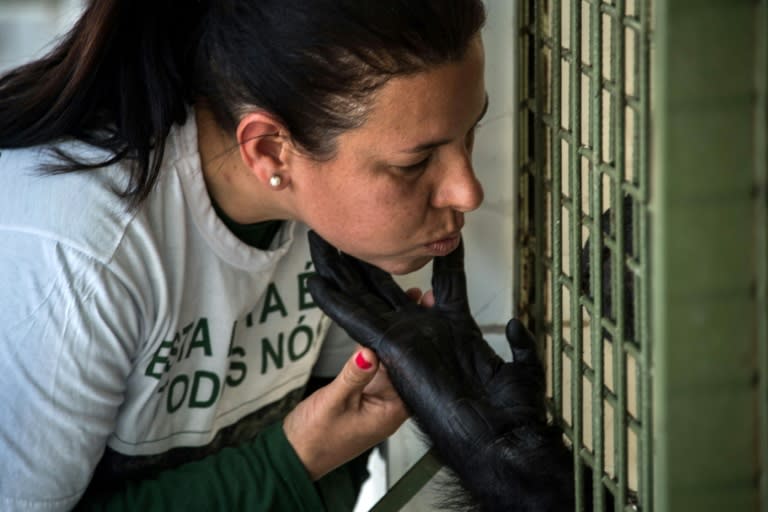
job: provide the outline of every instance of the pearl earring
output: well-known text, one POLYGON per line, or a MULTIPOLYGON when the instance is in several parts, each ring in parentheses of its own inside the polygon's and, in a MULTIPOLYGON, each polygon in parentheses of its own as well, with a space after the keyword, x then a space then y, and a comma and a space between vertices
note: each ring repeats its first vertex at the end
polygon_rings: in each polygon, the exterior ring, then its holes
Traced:
POLYGON ((272 188, 278 188, 282 183, 282 179, 280 175, 276 174, 273 174, 269 179, 269 183, 272 188))

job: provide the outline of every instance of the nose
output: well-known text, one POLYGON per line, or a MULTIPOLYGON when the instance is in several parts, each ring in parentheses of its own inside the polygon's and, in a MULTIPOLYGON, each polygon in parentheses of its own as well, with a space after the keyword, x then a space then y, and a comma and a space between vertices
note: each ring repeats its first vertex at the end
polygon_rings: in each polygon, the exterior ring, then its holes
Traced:
POLYGON ((482 186, 475 175, 470 156, 462 151, 463 154, 454 158, 452 162, 444 167, 433 196, 433 206, 437 208, 448 208, 465 213, 477 209, 483 201, 484 193, 482 186))

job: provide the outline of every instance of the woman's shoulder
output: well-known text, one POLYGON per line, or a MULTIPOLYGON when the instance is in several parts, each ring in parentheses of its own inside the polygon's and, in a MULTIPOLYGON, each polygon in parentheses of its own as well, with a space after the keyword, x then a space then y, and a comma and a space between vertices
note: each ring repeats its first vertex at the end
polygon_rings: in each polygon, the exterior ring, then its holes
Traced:
POLYGON ((109 156, 105 152, 78 142, 62 142, 55 145, 40 146, 0 151, 0 232, 11 233, 15 232, 48 238, 72 247, 100 260, 108 259, 134 215, 121 195, 127 184, 126 162, 119 162, 98 169, 60 173, 47 172, 51 165, 57 163, 56 149, 85 162, 102 162, 109 156))

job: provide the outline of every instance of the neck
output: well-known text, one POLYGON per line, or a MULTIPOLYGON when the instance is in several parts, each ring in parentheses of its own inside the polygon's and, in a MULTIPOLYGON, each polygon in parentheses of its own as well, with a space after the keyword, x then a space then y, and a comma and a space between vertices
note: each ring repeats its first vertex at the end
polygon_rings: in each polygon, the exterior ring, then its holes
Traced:
POLYGON ((209 194, 222 211, 233 221, 242 224, 250 224, 270 220, 283 220, 288 218, 276 200, 275 194, 265 188, 242 160, 236 139, 221 128, 212 112, 203 100, 195 103, 195 112, 198 136, 198 147, 204 180, 209 194))

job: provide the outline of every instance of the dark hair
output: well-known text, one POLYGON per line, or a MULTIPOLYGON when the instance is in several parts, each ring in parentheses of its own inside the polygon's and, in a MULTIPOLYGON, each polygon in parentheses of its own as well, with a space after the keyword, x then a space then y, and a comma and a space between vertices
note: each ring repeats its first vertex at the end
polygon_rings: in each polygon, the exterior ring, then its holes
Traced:
POLYGON ((188 106, 198 97, 206 98, 223 129, 234 129, 241 113, 253 108, 264 108, 283 121, 295 143, 316 157, 333 155, 335 136, 363 123, 374 92, 393 76, 408 74, 460 59, 486 19, 481 0, 157 0, 92 0, 75 26, 48 55, 12 71, 0 79, 0 148, 28 147, 70 137, 109 151, 111 159, 90 164, 58 150, 61 164, 51 170, 63 172, 100 167, 124 159, 132 160, 130 183, 124 195, 134 207, 147 197, 159 173, 164 143, 173 124, 185 122, 188 106))

